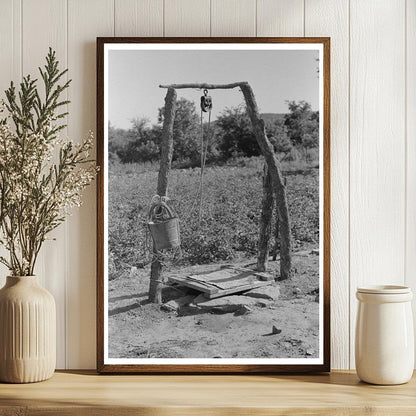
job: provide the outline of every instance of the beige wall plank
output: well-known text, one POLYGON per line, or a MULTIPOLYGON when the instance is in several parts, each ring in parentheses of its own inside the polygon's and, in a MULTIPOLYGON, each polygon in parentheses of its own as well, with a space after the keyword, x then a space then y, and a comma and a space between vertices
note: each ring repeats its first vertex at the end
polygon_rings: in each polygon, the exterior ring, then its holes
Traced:
MULTIPOLYGON (((0 16, 0 99, 5 99, 4 91, 9 87, 11 81, 19 84, 21 77, 21 0, 0 0, 1 11, 0 16)), ((6 266, 0 264, 0 288, 5 284, 5 277, 9 274, 6 266)), ((0 254, 7 258, 8 254, 4 248, 0 247, 0 254)))
POLYGON ((256 0, 211 0, 211 36, 216 37, 245 37, 252 37, 256 36, 256 0))
POLYGON ((165 2, 164 18, 165 32, 165 36, 177 36, 190 37, 195 36, 206 37, 210 37, 210 0, 169 0, 165 2))
MULTIPOLYGON (((66 57, 67 53, 66 0, 22 0, 22 40, 22 67, 23 75, 31 74, 35 78, 39 78, 38 66, 44 66, 46 56, 50 46, 56 51, 57 58, 60 62, 60 68, 64 69, 67 65, 66 57)), ((57 368, 65 368, 66 362, 66 333, 65 329, 66 315, 66 257, 67 227, 62 225, 49 235, 41 250, 36 269, 36 273, 39 277, 41 284, 49 290, 55 298, 57 314, 57 368)), ((63 130, 61 135, 65 136, 67 132, 63 130)), ((39 86, 43 85, 39 80, 39 86)))
POLYGON ((285 36, 304 36, 304 0, 294 0, 290 1, 282 0, 257 0, 257 36, 262 37, 262 36, 266 37, 270 36, 274 37, 285 36))
POLYGON ((1 8, 0 19, 0 98, 5 99, 4 90, 8 88, 12 80, 16 83, 20 82, 21 74, 21 0, 1 0, 0 4, 1 8))
MULTIPOLYGON (((405 284, 411 287, 414 293, 416 293, 416 116, 416 80, 415 76, 416 72, 416 0, 408 0, 406 13, 407 21, 407 46, 406 50, 407 56, 406 83, 407 115, 406 119, 407 137, 407 207, 406 211, 407 215, 406 220, 406 277, 405 284)), ((413 305, 414 318, 416 323, 416 300, 414 300, 413 305)))
MULTIPOLYGON (((95 368, 96 356, 95 340, 96 316, 96 193, 95 183, 84 192, 83 205, 69 220, 69 251, 67 294, 68 309, 67 330, 67 368, 95 368)), ((114 19, 113 0, 69 0, 68 7, 68 62, 70 70, 70 76, 73 80, 69 92, 70 103, 69 108, 70 116, 68 129, 70 138, 77 141, 86 136, 90 130, 95 132, 96 114, 96 36, 112 36, 114 32, 114 19)))
POLYGON ((152 37, 163 36, 163 0, 115 0, 115 36, 135 36, 139 37, 143 36, 152 37))
POLYGON ((306 0, 305 7, 305 36, 331 36, 331 42, 331 342, 331 364, 334 369, 345 369, 349 368, 349 249, 349 226, 348 222, 349 212, 349 107, 348 103, 349 83, 349 57, 348 50, 349 44, 348 29, 349 25, 348 0, 306 0))
POLYGON ((351 131, 350 135, 350 263, 350 366, 354 368, 354 358, 355 326, 357 302, 355 298, 356 286, 387 283, 404 284, 405 226, 405 117, 404 111, 405 93, 405 19, 404 0, 363 1, 351 0, 350 31, 351 35, 350 110, 351 131))

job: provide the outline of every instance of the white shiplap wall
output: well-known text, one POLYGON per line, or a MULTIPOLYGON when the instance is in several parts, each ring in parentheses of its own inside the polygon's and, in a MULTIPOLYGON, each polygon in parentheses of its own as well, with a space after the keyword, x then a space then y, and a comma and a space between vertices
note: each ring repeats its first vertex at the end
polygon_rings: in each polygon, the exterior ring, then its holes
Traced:
MULTIPOLYGON (((354 368, 355 289, 357 285, 390 282, 410 285, 416 291, 416 77, 416 0, 74 0, 0 0, 0 92, 6 88, 10 80, 20 81, 22 74, 35 73, 50 45, 55 49, 63 66, 68 66, 73 80, 68 95, 70 101, 67 134, 76 141, 95 127, 95 37, 103 36, 330 36, 332 88, 331 96, 332 223, 331 294, 332 368, 354 368)), ((58 317, 58 368, 95 368, 95 185, 85 193, 84 204, 54 236, 58 240, 46 244, 39 261, 38 272, 43 283, 56 297, 58 317)), ((0 273, 2 284, 6 273, 3 268, 0 273)))

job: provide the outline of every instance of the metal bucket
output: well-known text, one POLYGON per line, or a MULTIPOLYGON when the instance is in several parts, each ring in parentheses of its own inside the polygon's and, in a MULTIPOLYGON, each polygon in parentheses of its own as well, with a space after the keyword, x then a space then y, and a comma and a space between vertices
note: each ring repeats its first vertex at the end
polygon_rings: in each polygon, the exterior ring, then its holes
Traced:
POLYGON ((175 248, 180 247, 180 235, 179 220, 175 215, 172 209, 166 203, 160 203, 152 206, 149 212, 149 220, 148 225, 156 249, 159 250, 175 248), (154 213, 158 212, 158 214, 154 213))

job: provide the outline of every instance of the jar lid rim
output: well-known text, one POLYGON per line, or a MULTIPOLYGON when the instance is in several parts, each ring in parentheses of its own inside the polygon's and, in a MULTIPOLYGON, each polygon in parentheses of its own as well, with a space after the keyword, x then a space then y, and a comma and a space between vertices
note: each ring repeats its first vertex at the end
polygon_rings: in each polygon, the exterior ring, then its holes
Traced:
POLYGON ((411 293, 411 289, 410 288, 406 286, 394 285, 369 285, 371 286, 363 287, 358 287, 357 290, 358 293, 385 294, 404 294, 411 293))

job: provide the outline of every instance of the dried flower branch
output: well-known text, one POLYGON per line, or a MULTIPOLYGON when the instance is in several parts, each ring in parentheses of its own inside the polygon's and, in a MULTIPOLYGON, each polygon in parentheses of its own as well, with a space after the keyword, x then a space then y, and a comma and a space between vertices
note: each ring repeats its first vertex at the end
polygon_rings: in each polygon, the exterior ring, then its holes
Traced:
POLYGON ((57 122, 68 114, 59 110, 70 101, 60 99, 61 94, 68 88, 70 81, 65 82, 62 86, 58 83, 67 71, 59 71, 59 63, 56 59, 55 52, 49 49, 44 70, 39 69, 44 85, 44 97, 40 96, 37 87, 37 79, 32 80, 29 75, 24 77, 18 92, 12 82, 6 93, 7 102, 0 103, 0 242, 9 252, 9 259, 0 256, 0 262, 8 267, 13 276, 33 275, 35 264, 41 247, 50 232, 63 222, 73 206, 81 206, 81 192, 94 180, 97 169, 94 162, 90 157, 90 151, 93 145, 92 133, 79 144, 61 139, 58 132, 67 126, 57 122), (59 156, 54 154, 59 151, 59 156))

